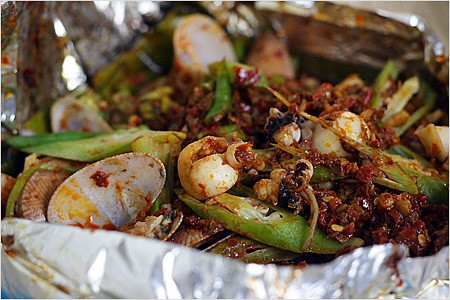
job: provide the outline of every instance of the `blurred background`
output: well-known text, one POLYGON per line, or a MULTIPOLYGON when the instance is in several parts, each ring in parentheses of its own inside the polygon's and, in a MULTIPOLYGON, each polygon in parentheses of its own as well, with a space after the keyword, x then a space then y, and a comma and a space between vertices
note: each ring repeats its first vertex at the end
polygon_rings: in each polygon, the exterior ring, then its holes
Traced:
POLYGON ((447 55, 448 54, 449 44, 449 1, 331 1, 337 3, 349 5, 356 8, 368 10, 376 12, 382 15, 390 16, 392 12, 408 14, 414 14, 423 18, 427 25, 431 27, 439 39, 444 43, 447 55))

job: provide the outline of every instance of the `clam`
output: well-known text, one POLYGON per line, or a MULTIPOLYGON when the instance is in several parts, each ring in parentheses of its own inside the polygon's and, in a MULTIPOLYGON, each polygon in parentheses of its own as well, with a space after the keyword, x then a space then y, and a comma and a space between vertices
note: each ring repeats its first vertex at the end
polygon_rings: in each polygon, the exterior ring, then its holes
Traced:
POLYGON ((113 130, 108 123, 97 113, 79 100, 70 96, 66 96, 58 100, 52 105, 51 112, 51 128, 53 132, 77 132, 81 131, 96 132, 109 132, 113 130))
POLYGON ((183 226, 172 235, 171 241, 178 244, 185 246, 192 247, 197 247, 209 239, 214 236, 219 232, 223 232, 224 228, 221 224, 214 220, 201 219, 196 221, 196 224, 190 228, 191 223, 187 226, 183 226))
POLYGON ((9 175, 2 173, 1 174, 1 209, 2 217, 4 216, 8 199, 9 196, 16 182, 16 178, 13 177, 9 175))
POLYGON ((132 152, 106 158, 90 165, 78 171, 64 181, 53 194, 48 207, 48 222, 55 223, 70 224, 88 228, 119 228, 137 218, 138 213, 151 205, 160 193, 165 183, 166 173, 164 166, 159 159, 148 153, 132 152))
MULTIPOLYGON (((38 170, 31 175, 23 188, 22 193, 16 204, 16 212, 18 217, 21 217, 39 222, 45 222, 47 219, 47 212, 48 204, 52 195, 61 183, 71 175, 67 172, 61 169, 47 170, 41 169, 43 170, 38 170)), ((38 164, 43 164, 50 163, 56 166, 65 167, 80 167, 80 163, 61 159, 51 158, 46 158, 39 160, 38 164)))
POLYGON ((179 227, 182 222, 183 218, 183 213, 178 210, 172 210, 171 205, 169 204, 164 204, 162 210, 164 213, 145 217, 144 221, 139 221, 134 224, 132 228, 125 231, 125 232, 135 236, 141 236, 149 238, 162 240, 166 240, 172 236, 179 227))
POLYGON ((288 79, 291 79, 295 77, 295 71, 293 65, 293 63, 288 50, 287 44, 283 42, 280 38, 273 34, 268 33, 257 38, 250 50, 245 63, 256 67, 263 71, 266 76, 271 77, 280 75, 288 79))
POLYGON ((220 25, 213 19, 205 15, 199 14, 194 14, 186 17, 179 23, 175 29, 173 39, 175 58, 175 65, 187 72, 193 75, 204 75, 208 73, 208 65, 212 63, 224 60, 233 61, 237 60, 233 47, 227 35, 220 25))

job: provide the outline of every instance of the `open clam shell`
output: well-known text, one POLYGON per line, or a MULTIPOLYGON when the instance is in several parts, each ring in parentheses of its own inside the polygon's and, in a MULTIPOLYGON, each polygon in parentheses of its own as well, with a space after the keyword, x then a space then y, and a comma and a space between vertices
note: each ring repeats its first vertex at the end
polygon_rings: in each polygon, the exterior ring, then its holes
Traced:
MULTIPOLYGON (((54 192, 58 187, 61 184, 70 176, 70 173, 62 169, 56 169, 52 170, 46 169, 41 169, 33 173, 27 181, 22 191, 21 197, 19 198, 15 209, 18 217, 22 217, 28 219, 39 222, 45 222, 47 219, 47 212, 48 204, 54 192)), ((39 164, 47 164, 49 163, 61 167, 78 168, 82 167, 82 164, 78 162, 47 157, 39 160, 39 164)))
POLYGON ((153 202, 160 193, 165 183, 166 173, 164 166, 159 159, 150 154, 135 152, 131 152, 103 159, 82 169, 71 176, 60 185, 51 198, 48 209, 48 222, 78 225, 82 227, 105 228, 118 228, 129 223, 148 205, 153 202))
POLYGON ((51 112, 51 128, 53 132, 77 132, 81 131, 98 132, 109 132, 113 130, 106 121, 102 119, 100 115, 95 112, 80 101, 74 98, 67 96, 58 100, 52 105, 51 112))
POLYGON ((269 77, 280 75, 286 78, 291 79, 295 77, 295 71, 292 60, 290 56, 287 44, 274 34, 266 34, 261 36, 256 39, 249 52, 246 62, 248 64, 256 67, 269 77))
POLYGON ((176 63, 180 66, 182 70, 200 74, 207 74, 209 64, 223 60, 236 61, 236 56, 231 43, 225 32, 219 24, 211 18, 205 15, 199 14, 193 14, 183 19, 176 28, 174 33, 173 40, 176 63))
POLYGON ((69 177, 69 174, 62 170, 44 170, 35 172, 29 179, 24 187, 22 196, 18 201, 16 210, 19 217, 21 217, 39 222, 45 222, 48 204, 53 193, 62 182, 69 177))
POLYGON ((1 214, 2 218, 4 217, 7 204, 8 198, 16 182, 16 178, 13 177, 9 175, 2 173, 1 174, 1 214))
POLYGON ((154 239, 165 240, 169 239, 177 230, 180 226, 182 222, 183 218, 183 213, 178 210, 170 210, 163 214, 159 215, 147 216, 143 221, 135 222, 134 227, 124 232, 137 236, 141 236, 154 239))

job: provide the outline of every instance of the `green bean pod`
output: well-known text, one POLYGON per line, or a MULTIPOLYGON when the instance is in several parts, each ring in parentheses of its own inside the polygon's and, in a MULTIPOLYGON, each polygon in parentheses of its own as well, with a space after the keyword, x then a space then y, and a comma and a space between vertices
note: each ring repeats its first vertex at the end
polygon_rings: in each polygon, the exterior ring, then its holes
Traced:
POLYGON ((227 229, 265 244, 298 253, 308 252, 312 253, 329 254, 336 253, 350 247, 357 247, 362 246, 363 242, 360 238, 353 238, 345 243, 341 243, 335 239, 327 237, 325 233, 317 229, 309 247, 303 249, 309 233, 310 227, 305 219, 286 210, 265 203, 273 214, 263 214, 256 209, 252 204, 264 204, 256 199, 235 196, 225 193, 209 199, 207 203, 201 202, 188 195, 186 192, 178 190, 177 193, 179 198, 188 206, 201 217, 218 221, 227 229))

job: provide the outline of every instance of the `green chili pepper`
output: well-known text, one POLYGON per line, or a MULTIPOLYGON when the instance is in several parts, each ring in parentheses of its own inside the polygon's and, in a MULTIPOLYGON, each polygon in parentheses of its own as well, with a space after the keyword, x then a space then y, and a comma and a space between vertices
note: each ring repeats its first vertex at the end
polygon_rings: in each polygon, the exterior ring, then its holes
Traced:
POLYGON ((219 130, 220 134, 225 137, 230 135, 234 133, 236 133, 238 138, 239 138, 245 141, 246 139, 247 141, 247 136, 239 130, 239 126, 236 124, 232 124, 228 125, 225 125, 220 127, 219 130))
POLYGON ((418 191, 428 196, 428 202, 432 204, 443 204, 448 203, 449 194, 448 179, 448 175, 441 174, 438 176, 435 175, 436 172, 427 165, 425 167, 416 157, 419 155, 403 146, 395 150, 406 151, 401 153, 410 155, 413 159, 398 155, 389 153, 388 155, 395 161, 409 174, 417 178, 418 191))
POLYGON ((435 204, 449 204, 449 189, 448 182, 445 182, 432 177, 426 176, 418 176, 417 180, 417 184, 420 192, 428 196, 428 203, 435 204))
POLYGON ((72 160, 87 162, 93 162, 111 156, 131 151, 131 143, 140 136, 148 136, 158 141, 167 142, 178 142, 186 137, 185 133, 170 131, 156 131, 135 128, 126 130, 117 130, 111 133, 100 134, 93 137, 75 140, 59 141, 44 143, 38 143, 32 146, 20 148, 21 151, 29 153, 39 153, 44 155, 72 160))
POLYGON ((319 165, 315 167, 314 166, 314 171, 310 181, 313 183, 325 182, 330 181, 341 179, 343 178, 336 175, 332 173, 331 169, 325 166, 319 165))
POLYGON ((335 253, 349 247, 358 247, 362 245, 363 241, 357 238, 353 238, 345 243, 341 243, 335 239, 328 237, 321 231, 317 228, 309 248, 304 251, 302 248, 307 239, 310 228, 305 219, 286 210, 263 203, 269 206, 274 215, 264 214, 260 212, 249 202, 257 204, 263 204, 259 201, 251 198, 238 197, 225 193, 212 198, 205 203, 199 201, 193 198, 183 191, 178 190, 177 193, 180 199, 201 217, 215 220, 223 224, 225 228, 265 244, 298 253, 307 252, 329 254, 335 253))
POLYGON ((11 146, 18 149, 22 149, 27 147, 31 147, 39 145, 44 144, 61 141, 67 141, 78 140, 94 136, 100 133, 86 132, 66 132, 64 133, 51 133, 33 136, 13 136, 6 139, 6 143, 11 146))
POLYGON ((288 261, 298 258, 301 254, 285 250, 275 247, 269 246, 251 239, 238 235, 239 236, 234 236, 214 246, 209 252, 226 256, 232 258, 237 258, 247 263, 253 263, 264 264, 288 261))
POLYGON ((246 56, 249 46, 251 42, 250 38, 243 36, 231 36, 230 39, 232 43, 238 61, 243 61, 246 56))
POLYGON ((219 72, 216 84, 215 97, 211 108, 207 114, 205 118, 205 122, 210 122, 215 118, 213 117, 222 116, 232 110, 232 99, 231 88, 228 77, 225 70, 223 69, 217 72, 219 72))
POLYGON ((388 60, 374 82, 373 86, 375 93, 374 97, 371 100, 371 108, 379 108, 382 106, 382 102, 381 95, 384 89, 386 83, 389 78, 396 80, 399 74, 399 68, 393 60, 388 60))
POLYGON ((74 173, 81 168, 73 168, 63 167, 52 164, 42 164, 31 167, 27 169, 19 175, 15 184, 9 196, 7 201, 7 205, 5 211, 5 216, 10 217, 14 216, 14 211, 15 205, 22 193, 22 191, 29 178, 37 171, 42 170, 63 170, 71 174, 74 173))
POLYGON ((219 116, 222 116, 232 110, 232 96, 231 85, 248 86, 259 86, 264 87, 268 85, 268 81, 262 72, 260 72, 254 67, 234 62, 226 61, 222 61, 209 65, 210 72, 213 77, 216 78, 215 97, 212 105, 205 118, 205 122, 210 122, 219 116), (241 75, 241 73, 245 73, 245 75, 241 75))
POLYGON ((230 84, 237 85, 245 87, 249 86, 262 87, 267 87, 269 83, 267 78, 262 71, 259 70, 255 67, 235 62, 227 61, 223 61, 209 65, 210 73, 211 71, 212 76, 217 76, 220 74, 227 74, 228 78, 230 84), (241 72, 247 74, 247 78, 241 74, 241 72))

